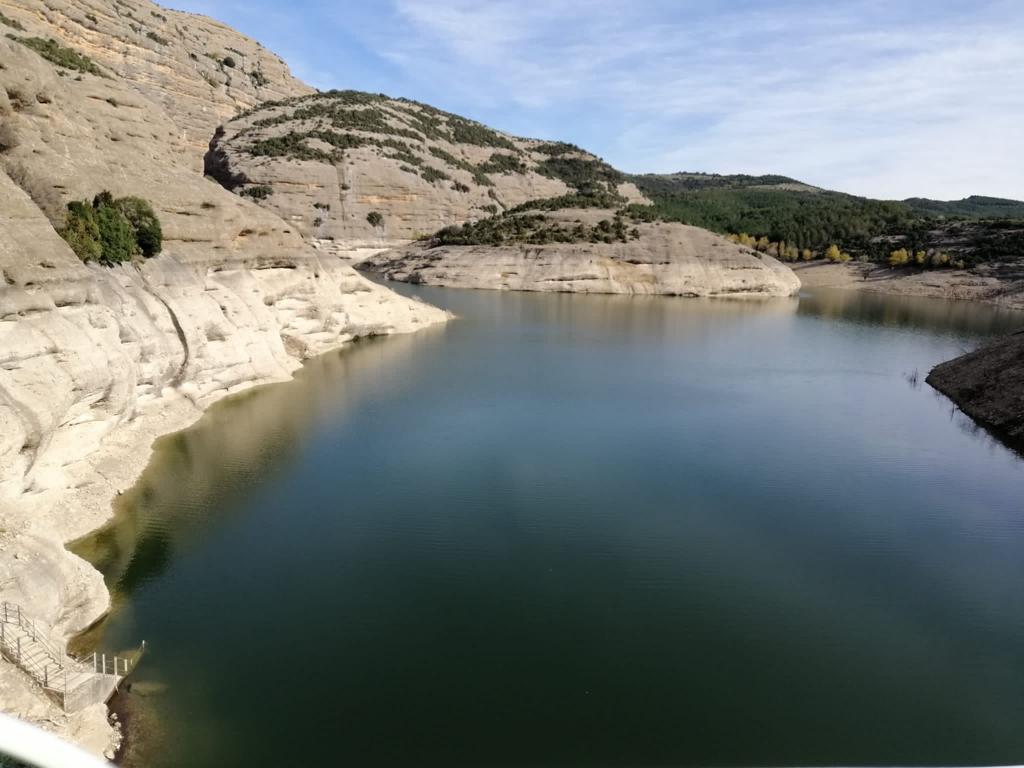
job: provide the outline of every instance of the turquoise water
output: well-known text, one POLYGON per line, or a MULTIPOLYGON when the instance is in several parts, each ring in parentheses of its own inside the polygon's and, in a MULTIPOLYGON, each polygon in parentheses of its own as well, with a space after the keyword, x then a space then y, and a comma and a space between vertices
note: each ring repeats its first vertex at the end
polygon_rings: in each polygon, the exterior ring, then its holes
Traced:
POLYGON ((929 368, 1024 320, 988 307, 824 291, 767 303, 479 292, 402 287, 459 315, 458 321, 411 337, 369 340, 311 362, 292 383, 259 389, 215 406, 195 428, 160 441, 153 464, 123 503, 117 523, 77 547, 103 570, 117 606, 98 641, 110 653, 147 639, 149 649, 122 707, 133 717, 131 762, 150 766, 413 765, 459 766, 828 765, 977 765, 1024 761, 1024 462, 976 428, 923 382, 929 368))

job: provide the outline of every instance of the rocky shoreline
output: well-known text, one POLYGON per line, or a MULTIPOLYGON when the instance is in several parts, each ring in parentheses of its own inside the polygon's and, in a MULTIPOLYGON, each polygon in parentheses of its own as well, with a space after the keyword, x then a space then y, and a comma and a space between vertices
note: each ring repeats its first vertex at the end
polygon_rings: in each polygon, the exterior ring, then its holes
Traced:
MULTIPOLYGON (((153 442, 159 437, 188 428, 202 417, 207 407, 225 397, 256 386, 290 380, 290 372, 258 376, 210 394, 199 401, 177 389, 166 390, 161 396, 140 407, 131 418, 113 428, 87 456, 65 457, 75 469, 65 485, 0 503, 0 562, 6 581, 0 588, 3 598, 37 609, 40 621, 50 626, 55 639, 64 642, 102 617, 110 607, 109 595, 99 572, 64 548, 66 544, 101 528, 114 516, 113 500, 134 484, 151 459, 153 442), (77 479, 90 476, 88 483, 77 479)), ((28 677, 12 664, 0 661, 0 698, 4 710, 55 732, 97 754, 111 756, 120 743, 119 731, 111 725, 106 708, 98 705, 68 716, 28 677)), ((409 332, 446 319, 448 315, 422 304, 423 322, 405 323, 386 332, 409 332)), ((335 344, 323 346, 321 353, 334 349, 359 336, 338 336, 335 344)))
POLYGON ((1010 447, 1024 454, 1024 329, 955 359, 939 364, 927 376, 927 383, 951 399, 965 413, 1010 447))
POLYGON ((792 268, 805 288, 822 287, 844 288, 896 295, 983 302, 1013 309, 1024 310, 1024 264, 1016 263, 988 265, 971 270, 940 269, 936 270, 894 269, 874 264, 851 263, 836 264, 820 261, 793 263, 792 268))

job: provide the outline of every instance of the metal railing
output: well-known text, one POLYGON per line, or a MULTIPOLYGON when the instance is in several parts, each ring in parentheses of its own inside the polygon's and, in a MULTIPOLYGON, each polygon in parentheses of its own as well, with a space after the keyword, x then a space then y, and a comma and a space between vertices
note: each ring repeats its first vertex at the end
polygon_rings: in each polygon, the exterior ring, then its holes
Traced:
MULTIPOLYGON (((53 643, 39 627, 25 614, 19 605, 4 601, 0 606, 0 652, 30 675, 45 689, 56 693, 67 711, 69 699, 80 688, 95 684, 97 676, 110 677, 112 690, 116 690, 120 680, 131 672, 134 666, 133 660, 127 657, 109 656, 104 653, 94 653, 82 659, 76 659, 53 643)), ((135 660, 145 651, 145 645, 143 641, 135 660)))

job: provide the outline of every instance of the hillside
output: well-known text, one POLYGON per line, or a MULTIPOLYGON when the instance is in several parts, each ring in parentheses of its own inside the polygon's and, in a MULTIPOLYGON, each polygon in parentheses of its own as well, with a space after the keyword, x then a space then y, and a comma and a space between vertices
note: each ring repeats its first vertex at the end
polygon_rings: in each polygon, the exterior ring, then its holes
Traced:
POLYGON ((625 175, 576 145, 515 137, 422 103, 355 91, 335 91, 270 102, 242 112, 219 130, 206 158, 206 172, 229 189, 253 199, 291 221, 304 236, 319 241, 376 246, 428 236, 449 226, 484 221, 527 203, 571 207, 578 196, 611 195, 603 207, 639 221, 675 222, 705 228, 723 235, 748 235, 745 243, 785 260, 820 258, 833 243, 852 257, 885 264, 893 251, 904 249, 919 266, 968 266, 1012 260, 1024 250, 1024 228, 1009 218, 1024 210, 1024 202, 975 197, 948 203, 924 200, 882 201, 822 189, 789 177, 689 173, 625 175))
POLYGON ((856 258, 885 263, 893 250, 906 249, 911 255, 923 251, 927 261, 919 266, 966 266, 1017 259, 1024 253, 1024 202, 980 197, 948 202, 914 199, 903 201, 875 200, 814 187, 786 177, 678 173, 629 177, 654 205, 633 207, 630 211, 649 220, 677 221, 703 227, 724 234, 746 234, 765 243, 783 244, 788 249, 772 247, 782 258, 797 259, 805 249, 818 258, 833 243, 856 258))
POLYGON ((200 15, 171 10, 145 0, 0 0, 0 11, 6 21, 0 22, 0 31, 21 41, 51 41, 89 60, 100 75, 125 84, 160 107, 165 114, 171 115, 196 169, 201 169, 201 159, 217 126, 237 112, 267 100, 284 98, 310 93, 313 89, 293 77, 283 60, 254 41, 222 23, 200 15))
POLYGON ((801 284, 791 270, 770 256, 723 239, 706 230, 675 223, 631 221, 615 210, 597 206, 571 207, 585 203, 586 199, 546 209, 526 204, 517 209, 476 223, 444 229, 433 238, 375 255, 362 262, 359 268, 379 273, 391 280, 456 287, 547 292, 606 293, 700 297, 787 297, 797 293, 801 284))
POLYGON ((957 218, 1010 219, 1024 219, 1024 202, 1016 200, 978 196, 972 196, 956 201, 941 201, 922 198, 910 198, 902 201, 917 214, 927 216, 957 218))
POLYGON ((305 237, 370 244, 411 239, 453 224, 486 217, 533 199, 553 197, 596 186, 609 188, 633 201, 646 202, 622 175, 596 157, 571 145, 514 137, 459 116, 413 101, 354 91, 334 91, 265 104, 236 116, 219 131, 206 157, 206 172, 227 187, 288 219, 305 237))

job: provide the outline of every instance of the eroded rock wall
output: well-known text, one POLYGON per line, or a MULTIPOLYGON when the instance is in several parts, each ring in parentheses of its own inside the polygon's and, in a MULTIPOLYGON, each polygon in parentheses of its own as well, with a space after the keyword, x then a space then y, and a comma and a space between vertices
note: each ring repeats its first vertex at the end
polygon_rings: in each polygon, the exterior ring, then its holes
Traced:
MULTIPOLYGON (((197 172, 195 147, 177 119, 205 130, 184 107, 171 118, 162 101, 171 90, 154 100, 139 83, 147 78, 68 73, 17 42, 0 36, 0 598, 20 604, 61 642, 105 612, 110 601, 99 573, 64 549, 64 542, 95 529, 110 516, 113 495, 129 487, 146 464, 154 437, 187 426, 214 400, 252 384, 287 379, 302 360, 362 335, 412 331, 447 318, 440 310, 401 297, 364 279, 336 255, 317 253, 280 217, 224 190, 197 172), (68 201, 91 198, 102 190, 149 199, 163 224, 164 242, 160 256, 111 268, 82 262, 58 234, 68 201)), ((15 697, 19 677, 1 664, 4 689, 13 691, 0 705, 23 716, 16 701, 40 703, 30 683, 15 697)), ((39 26, 37 17, 56 10, 27 1, 14 7, 1 3, 4 14, 39 26)), ((84 726, 80 718, 60 725, 61 732, 75 738, 84 726)), ((94 736, 105 729, 101 711, 89 731, 94 736)), ((78 50, 88 50, 85 37, 71 41, 78 50)))
POLYGON ((187 148, 189 161, 196 170, 202 169, 202 157, 217 126, 238 112, 261 102, 310 93, 314 90, 294 77, 283 60, 253 40, 222 23, 205 16, 164 8, 147 0, 0 0, 0 11, 25 29, 2 26, 0 31, 18 36, 35 36, 54 39, 90 57, 109 74, 127 84, 174 117, 176 133, 187 148))

